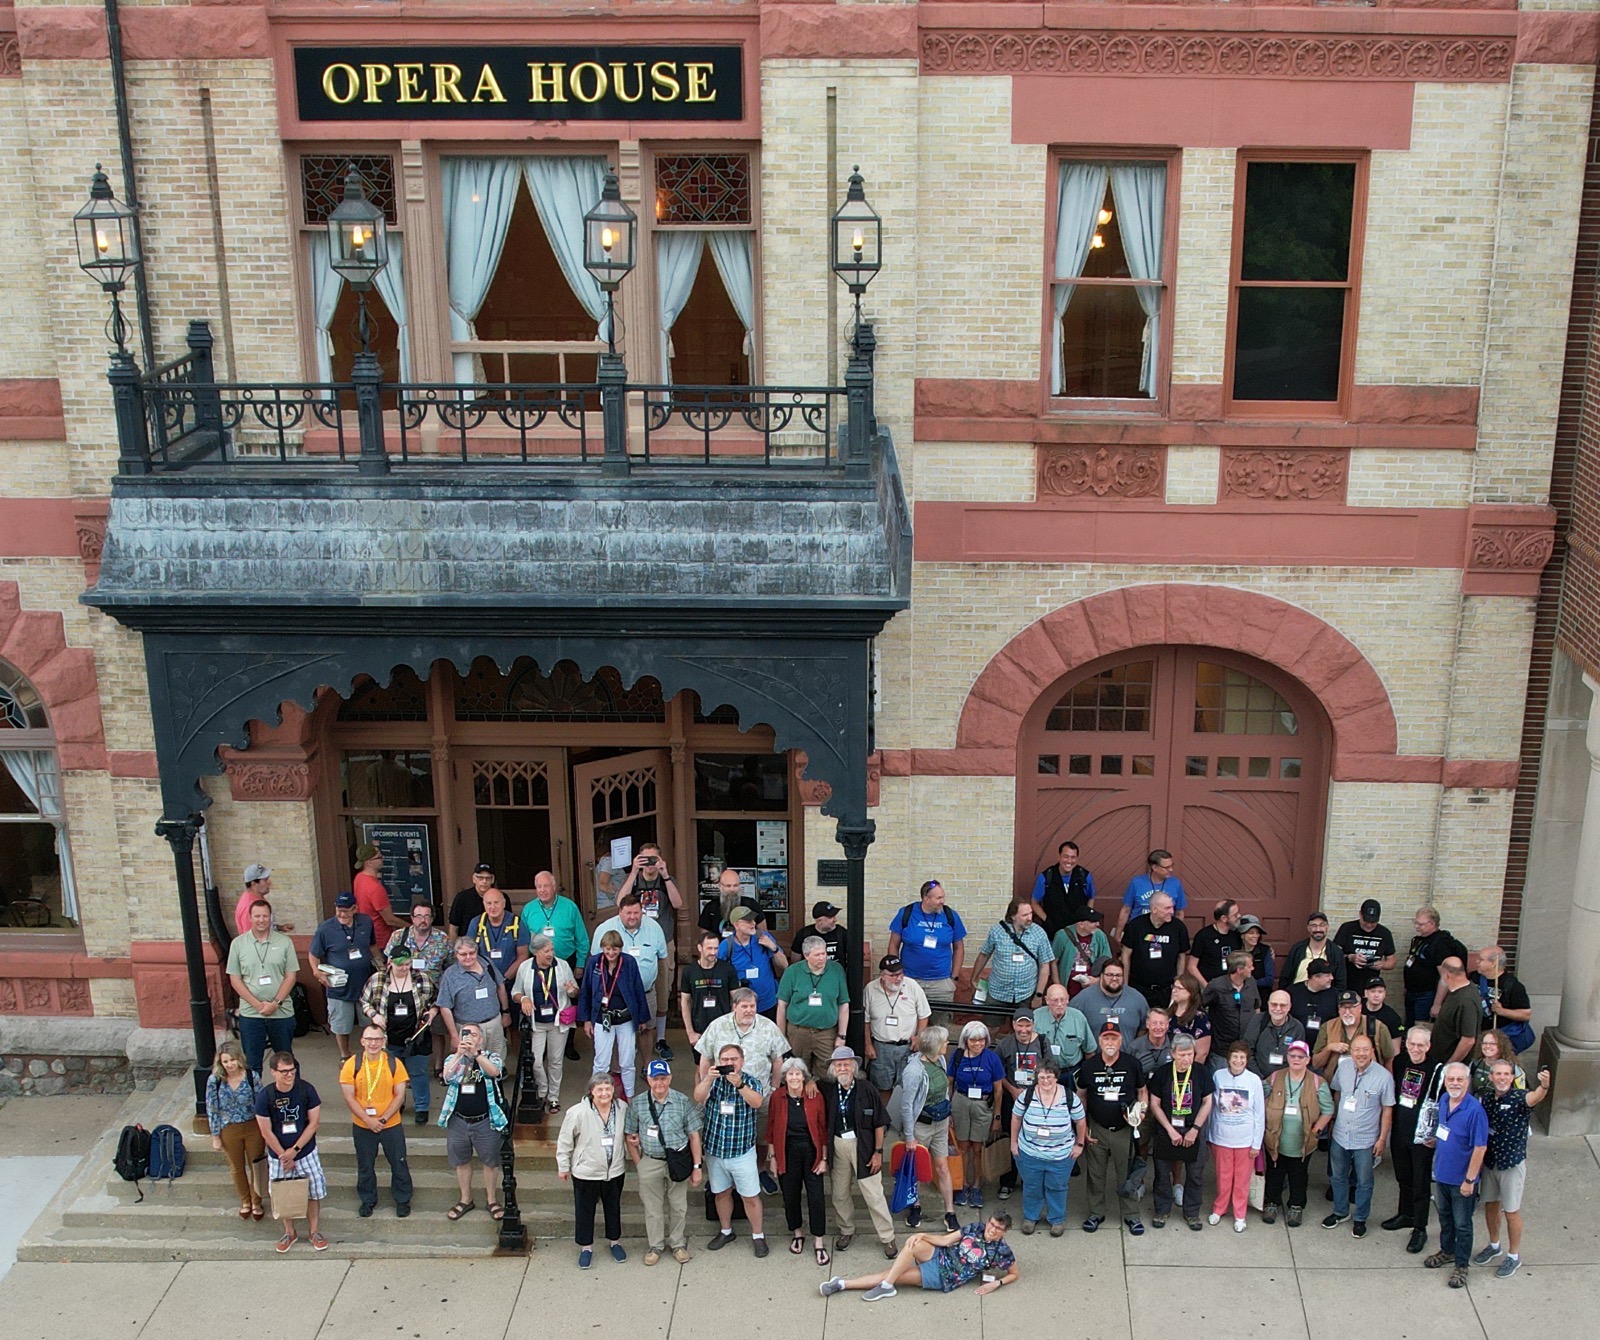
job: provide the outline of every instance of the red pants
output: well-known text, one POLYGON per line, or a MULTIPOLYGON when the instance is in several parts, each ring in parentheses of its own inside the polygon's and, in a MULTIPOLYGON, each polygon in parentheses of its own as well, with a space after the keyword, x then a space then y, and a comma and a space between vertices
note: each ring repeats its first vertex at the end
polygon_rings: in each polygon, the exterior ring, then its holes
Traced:
POLYGON ((1218 1188, 1212 1212, 1220 1216, 1225 1213, 1231 1196, 1234 1219, 1244 1219, 1247 1213, 1250 1181, 1254 1170, 1254 1156, 1249 1148, 1231 1148, 1213 1144, 1212 1149, 1216 1167, 1218 1188))

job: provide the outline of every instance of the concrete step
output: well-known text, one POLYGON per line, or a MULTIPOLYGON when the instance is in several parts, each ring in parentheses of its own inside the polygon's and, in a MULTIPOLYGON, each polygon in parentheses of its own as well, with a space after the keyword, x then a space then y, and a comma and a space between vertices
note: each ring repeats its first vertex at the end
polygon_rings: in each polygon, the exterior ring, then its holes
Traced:
MULTIPOLYGON (((175 1182, 142 1182, 139 1187, 114 1177, 104 1184, 104 1195, 117 1204, 178 1208, 200 1206, 236 1209, 237 1202, 231 1176, 226 1169, 190 1169, 175 1182)), ((553 1174, 529 1175, 519 1165, 517 1178, 519 1203, 548 1202, 571 1207, 571 1186, 561 1184, 553 1174)), ((411 1160, 412 1181, 421 1206, 423 1194, 437 1192, 450 1195, 444 1205, 454 1204, 459 1192, 455 1173, 442 1163, 437 1166, 422 1166, 411 1160)), ((329 1174, 330 1198, 354 1197, 355 1173, 335 1175, 332 1169, 325 1169, 329 1174)), ((377 1169, 378 1185, 385 1195, 389 1176, 386 1164, 380 1156, 377 1169)), ((481 1174, 474 1172, 474 1185, 481 1200, 481 1174)))

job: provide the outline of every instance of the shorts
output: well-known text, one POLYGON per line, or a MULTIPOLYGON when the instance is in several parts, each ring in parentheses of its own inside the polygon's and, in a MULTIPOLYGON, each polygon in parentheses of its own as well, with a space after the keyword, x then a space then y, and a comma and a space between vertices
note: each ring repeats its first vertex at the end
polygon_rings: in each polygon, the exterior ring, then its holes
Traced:
POLYGON ((709 1189, 714 1194, 720 1194, 732 1188, 743 1198, 756 1198, 762 1195, 755 1148, 732 1158, 721 1158, 707 1154, 705 1161, 709 1189))
POLYGON ((949 1119, 935 1123, 915 1122, 915 1138, 919 1144, 927 1148, 932 1158, 946 1158, 949 1152, 949 1119))
POLYGON ((336 999, 330 996, 325 999, 329 1031, 336 1035, 347 1036, 352 1032, 356 1021, 357 1011, 355 1002, 336 999))
MULTIPOLYGON (((327 1183, 317 1150, 312 1150, 295 1159, 293 1177, 309 1179, 310 1184, 307 1191, 308 1200, 321 1201, 327 1197, 327 1183)), ((279 1160, 268 1152, 268 1182, 280 1180, 284 1177, 279 1160)))
POLYGON ((898 1085, 910 1051, 910 1043, 879 1041, 874 1039, 874 1056, 868 1064, 868 1076, 877 1087, 883 1090, 892 1090, 898 1085))
POLYGON ((957 1092, 952 1099, 952 1111, 948 1126, 955 1141, 987 1144, 993 1129, 994 1110, 987 1099, 971 1099, 963 1092, 957 1092))
POLYGON ((943 1286, 936 1261, 931 1260, 920 1263, 921 1283, 921 1289, 943 1292, 943 1286))
POLYGON ((1519 1213, 1525 1188, 1527 1164, 1524 1160, 1511 1168, 1496 1170, 1486 1168, 1481 1171, 1480 1202, 1498 1202, 1504 1213, 1519 1213))
POLYGON ((447 1127, 447 1155, 450 1166, 456 1168, 469 1164, 475 1154, 485 1168, 500 1168, 502 1161, 502 1132, 495 1130, 489 1116, 477 1122, 470 1122, 464 1118, 452 1116, 447 1127))

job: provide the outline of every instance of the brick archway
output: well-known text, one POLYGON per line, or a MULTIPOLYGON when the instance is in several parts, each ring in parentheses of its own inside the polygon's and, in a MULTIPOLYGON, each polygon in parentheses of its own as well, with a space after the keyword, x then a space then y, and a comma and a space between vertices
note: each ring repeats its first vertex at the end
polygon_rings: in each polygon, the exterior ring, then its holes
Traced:
POLYGON ((94 654, 91 649, 69 647, 60 612, 22 610, 18 583, 0 581, 0 656, 27 676, 44 704, 54 736, 59 766, 64 771, 108 768, 94 654))
POLYGON ((1014 751, 1025 716, 1047 688, 1075 669, 1110 654, 1142 646, 1203 645, 1241 652, 1280 668, 1306 686, 1326 710, 1333 732, 1332 777, 1339 781, 1384 771, 1381 760, 1395 760, 1398 744, 1397 726, 1389 695, 1375 669, 1355 645, 1319 617, 1286 602, 1238 588, 1171 583, 1125 587, 1091 596, 1045 615, 1011 639, 990 661, 970 689, 958 726, 957 749, 1014 751))

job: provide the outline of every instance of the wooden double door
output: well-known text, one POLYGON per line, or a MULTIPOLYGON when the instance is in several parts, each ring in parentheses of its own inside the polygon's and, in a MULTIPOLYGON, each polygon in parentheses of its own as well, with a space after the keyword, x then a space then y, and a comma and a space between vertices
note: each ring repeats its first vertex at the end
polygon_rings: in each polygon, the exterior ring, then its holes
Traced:
POLYGON ((1207 648, 1160 647, 1122 653, 1091 665, 1045 694, 1026 719, 1019 739, 1016 888, 1026 890, 1039 870, 1054 862, 1061 840, 1078 841, 1082 860, 1095 874, 1100 904, 1110 920, 1130 877, 1143 871, 1149 850, 1169 849, 1190 901, 1184 918, 1192 927, 1206 923, 1213 903, 1229 896, 1262 920, 1269 942, 1281 950, 1302 934, 1305 917, 1318 903, 1329 759, 1329 731, 1323 709, 1302 685, 1249 658, 1207 648))

